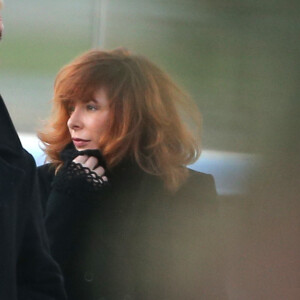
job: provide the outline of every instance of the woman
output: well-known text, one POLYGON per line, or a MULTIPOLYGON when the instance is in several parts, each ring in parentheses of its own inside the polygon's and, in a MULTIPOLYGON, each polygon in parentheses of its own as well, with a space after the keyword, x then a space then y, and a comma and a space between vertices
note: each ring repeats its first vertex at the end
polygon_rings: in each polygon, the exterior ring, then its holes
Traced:
POLYGON ((39 136, 45 146, 45 152, 50 163, 39 168, 40 186, 44 201, 46 227, 48 232, 52 253, 62 268, 69 299, 225 299, 220 277, 219 260, 217 253, 216 218, 215 188, 212 176, 187 170, 186 166, 196 160, 200 153, 199 138, 200 118, 196 107, 182 91, 171 81, 167 75, 151 62, 142 56, 134 55, 123 49, 118 49, 111 51, 92 50, 76 59, 59 72, 55 83, 52 114, 48 123, 39 136), (196 124, 192 130, 183 122, 183 118, 196 124))

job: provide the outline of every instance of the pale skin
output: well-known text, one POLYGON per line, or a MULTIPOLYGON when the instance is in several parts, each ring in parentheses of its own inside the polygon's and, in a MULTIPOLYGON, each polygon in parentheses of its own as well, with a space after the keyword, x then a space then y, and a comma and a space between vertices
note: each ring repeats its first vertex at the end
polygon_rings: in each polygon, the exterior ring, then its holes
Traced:
MULTIPOLYGON (((106 128, 109 114, 109 102, 103 89, 99 89, 94 94, 94 98, 87 102, 73 101, 68 105, 68 109, 70 116, 67 123, 72 140, 75 147, 78 151, 89 149, 99 149, 98 142, 103 132, 106 128)), ((73 161, 81 164, 85 167, 90 169, 103 179, 105 181, 107 181, 107 177, 102 175, 106 172, 102 166, 98 166, 98 159, 92 156, 81 155, 76 157, 73 161)))
POLYGON ((105 176, 103 176, 105 172, 104 168, 101 166, 96 167, 98 163, 98 161, 96 157, 90 156, 90 157, 86 155, 79 155, 81 156, 77 156, 73 161, 73 162, 78 163, 87 168, 88 168, 94 172, 99 176, 102 176, 103 181, 108 181, 107 177, 105 176))

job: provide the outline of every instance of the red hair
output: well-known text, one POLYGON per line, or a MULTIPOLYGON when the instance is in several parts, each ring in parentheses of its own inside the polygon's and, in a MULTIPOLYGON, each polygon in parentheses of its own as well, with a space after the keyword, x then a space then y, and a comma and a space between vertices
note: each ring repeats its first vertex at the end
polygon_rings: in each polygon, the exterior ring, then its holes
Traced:
POLYGON ((67 124, 69 116, 67 109, 67 103, 71 100, 89 101, 97 89, 103 88, 109 100, 110 106, 108 128, 99 141, 99 148, 106 159, 108 168, 112 168, 121 162, 125 157, 132 157, 145 172, 155 175, 160 176, 169 190, 175 191, 187 177, 188 172, 185 166, 196 161, 200 154, 200 135, 201 121, 200 114, 196 106, 186 94, 174 84, 167 74, 143 56, 134 55, 123 49, 118 49, 110 51, 91 50, 77 58, 72 62, 61 69, 56 78, 54 87, 53 110, 46 127, 39 134, 40 139, 44 143, 47 159, 58 168, 62 163, 59 154, 71 140, 67 124))

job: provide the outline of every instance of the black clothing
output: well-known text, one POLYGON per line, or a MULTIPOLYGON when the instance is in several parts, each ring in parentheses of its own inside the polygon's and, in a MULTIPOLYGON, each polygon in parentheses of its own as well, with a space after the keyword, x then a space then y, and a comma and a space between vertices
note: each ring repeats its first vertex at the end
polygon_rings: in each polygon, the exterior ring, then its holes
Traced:
MULTIPOLYGON (((74 195, 75 197, 83 193, 87 194, 91 194, 99 192, 105 189, 109 184, 108 182, 103 180, 102 176, 98 176, 95 172, 79 163, 75 163, 73 160, 76 156, 82 155, 93 156, 97 158, 98 162, 96 167, 101 166, 106 169, 106 163, 99 150, 91 150, 79 151, 75 150, 73 145, 71 144, 66 147, 66 148, 61 154, 62 160, 65 162, 55 177, 52 184, 55 190, 59 191, 70 196, 74 195)), ((104 174, 107 176, 109 174, 104 174)))
POLYGON ((57 264, 49 254, 48 240, 46 238, 42 216, 42 212, 36 184, 36 170, 33 158, 22 147, 18 137, 1 96, 0 97, 0 209, 0 300, 51 300, 66 299, 65 293, 63 287, 63 281, 61 273, 57 264))
POLYGON ((78 192, 71 195, 50 185, 55 181, 54 169, 48 164, 38 168, 42 198, 44 202, 46 226, 50 240, 52 254, 61 266, 65 277, 67 293, 72 300, 78 299, 93 300, 101 299, 112 300, 122 299, 155 300, 227 299, 222 280, 218 242, 220 237, 217 233, 217 211, 216 192, 212 175, 190 171, 190 178, 175 195, 166 191, 160 179, 144 172, 134 163, 129 160, 113 169, 109 175, 110 187, 96 193, 86 191, 78 192))

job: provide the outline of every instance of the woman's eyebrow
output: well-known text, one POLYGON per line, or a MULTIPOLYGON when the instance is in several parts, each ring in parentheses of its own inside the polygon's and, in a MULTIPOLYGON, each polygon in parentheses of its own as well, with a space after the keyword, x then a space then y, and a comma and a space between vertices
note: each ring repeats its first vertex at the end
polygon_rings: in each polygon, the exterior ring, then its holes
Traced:
POLYGON ((74 103, 74 101, 69 99, 63 99, 62 102, 64 105, 71 105, 69 104, 74 103))
POLYGON ((93 98, 89 99, 85 100, 87 101, 83 101, 87 103, 92 102, 96 104, 99 102, 95 99, 93 98))

